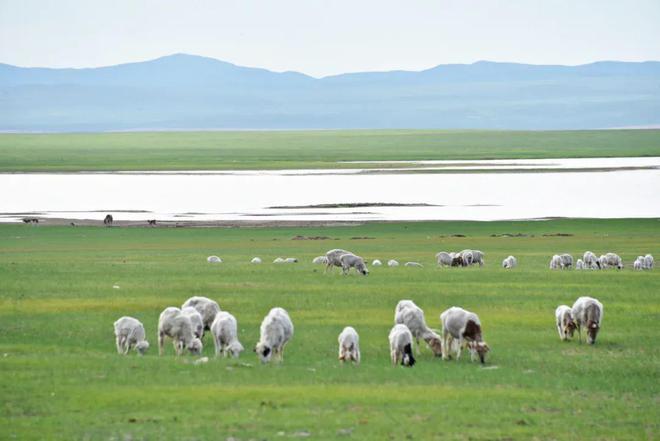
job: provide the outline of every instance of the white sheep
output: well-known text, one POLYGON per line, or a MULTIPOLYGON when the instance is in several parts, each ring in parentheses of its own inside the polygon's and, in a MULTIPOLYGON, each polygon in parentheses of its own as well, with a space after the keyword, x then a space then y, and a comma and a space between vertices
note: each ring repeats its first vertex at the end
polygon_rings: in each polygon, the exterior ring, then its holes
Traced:
POLYGON ((180 309, 175 307, 168 307, 159 315, 158 332, 159 356, 163 354, 164 337, 170 337, 173 341, 176 354, 181 355, 186 348, 193 354, 201 354, 203 347, 201 340, 195 337, 190 320, 187 316, 182 314, 180 309))
POLYGON ((432 351, 435 356, 442 356, 442 341, 440 336, 426 325, 425 318, 423 310, 416 305, 412 300, 402 300, 396 306, 395 311, 394 324, 405 324, 416 339, 417 347, 417 353, 420 354, 419 345, 420 338, 424 340, 432 351))
POLYGON ((296 258, 291 258, 291 257, 284 259, 284 263, 290 264, 297 263, 298 263, 298 259, 296 258))
POLYGON ((465 266, 471 266, 474 262, 474 255, 472 251, 472 250, 467 249, 462 251, 458 254, 462 257, 464 267, 465 266))
POLYGON ((478 263, 480 267, 484 265, 485 261, 484 258, 484 254, 482 251, 478 250, 471 250, 473 258, 472 260, 472 264, 476 264, 478 263))
POLYGON ((442 266, 450 266, 452 265, 453 257, 450 253, 444 251, 440 251, 442 252, 439 252, 435 255, 437 263, 437 265, 442 266))
POLYGON ((601 269, 607 269, 608 265, 608 259, 606 255, 601 255, 598 260, 600 270, 601 269))
POLYGON ((584 262, 585 268, 593 268, 594 265, 599 265, 599 261, 598 259, 594 253, 590 251, 586 251, 583 256, 583 260, 584 262))
POLYGON ((283 357, 284 347, 293 335, 294 331, 293 324, 286 310, 279 307, 275 307, 270 310, 266 317, 262 321, 260 329, 260 338, 254 350, 258 355, 262 363, 268 363, 273 357, 281 362, 283 361, 283 357))
POLYGON ((615 253, 606 253, 607 265, 609 267, 615 267, 618 269, 623 269, 624 266, 621 257, 619 256, 615 253))
POLYGON ((636 270, 643 270, 644 268, 644 263, 643 256, 639 256, 634 262, 633 265, 633 269, 636 270))
POLYGON ((378 259, 376 259, 372 261, 372 266, 382 266, 382 262, 378 259))
POLYGON ((284 263, 284 259, 280 257, 278 257, 273 260, 273 264, 279 264, 284 263))
POLYGON ((412 334, 406 326, 402 324, 396 324, 391 330, 388 337, 389 337, 391 361, 393 365, 400 363, 404 366, 412 367, 416 362, 412 352, 412 334))
POLYGON ((482 331, 479 317, 474 313, 459 307, 451 307, 443 312, 440 316, 443 328, 442 331, 442 339, 443 359, 448 359, 450 347, 456 351, 456 360, 460 358, 462 348, 465 342, 470 352, 473 361, 478 357, 483 365, 485 362, 485 355, 490 349, 486 343, 482 340, 482 331), (457 344, 452 344, 455 340, 457 344))
POLYGON ((654 259, 652 255, 651 254, 647 254, 644 258, 644 266, 643 264, 644 269, 653 269, 654 265, 654 259))
POLYGON ((392 259, 387 262, 388 267, 397 267, 399 266, 399 262, 393 259, 392 259))
POLYGON ((516 267, 517 265, 517 259, 513 256, 510 255, 502 261, 502 267, 506 269, 512 269, 516 267))
POLYGON ((572 314, 572 310, 569 306, 565 305, 561 305, 555 310, 556 325, 560 338, 563 341, 568 340, 569 337, 573 337, 574 332, 577 327, 572 314))
POLYGON ((558 255, 553 255, 553 256, 550 262, 549 268, 553 270, 560 269, 564 268, 563 267, 563 263, 561 257, 558 255))
POLYGON ((260 264, 262 263, 262 259, 258 257, 254 257, 251 261, 252 264, 260 264))
POLYGON ((327 264, 328 259, 327 258, 324 254, 323 256, 318 256, 313 259, 312 263, 315 264, 327 264))
POLYGON ((208 256, 207 258, 207 262, 212 263, 222 263, 222 259, 217 256, 213 255, 214 256, 208 256))
POLYGON ((407 267, 412 267, 423 268, 423 266, 421 263, 417 262, 407 262, 403 265, 407 267))
POLYGON ((573 257, 569 254, 561 254, 560 256, 562 263, 562 269, 564 269, 572 267, 573 263, 573 257))
POLYGON ((144 355, 149 348, 149 344, 145 338, 146 336, 143 324, 138 320, 132 317, 124 316, 114 322, 114 331, 116 339, 116 346, 118 354, 126 355, 133 346, 139 355, 144 355))
POLYGON ((331 270, 335 267, 342 267, 341 260, 340 262, 340 257, 345 254, 354 254, 350 252, 342 249, 333 249, 326 252, 326 257, 327 261, 325 271, 331 270))
POLYGON ((205 331, 209 329, 216 315, 221 310, 218 303, 206 297, 200 296, 194 296, 183 302, 182 309, 190 306, 196 309, 202 316, 205 331))
POLYGON ((339 352, 338 357, 341 362, 348 361, 352 361, 359 365, 361 358, 359 344, 359 336, 354 327, 346 326, 338 336, 339 352))
POLYGON ((581 259, 577 259, 575 266, 575 269, 578 270, 583 270, 587 267, 585 267, 585 262, 581 259))
POLYGON ((191 306, 181 307, 181 314, 186 315, 190 319, 193 331, 196 337, 201 339, 204 334, 204 323, 202 315, 195 308, 191 306))
POLYGON ((585 296, 577 299, 572 308, 573 319, 575 320, 580 340, 581 342, 581 331, 583 327, 587 329, 587 342, 590 344, 594 344, 602 323, 604 311, 603 306, 597 299, 585 296))
POLYGON ((342 267, 342 274, 347 275, 352 267, 357 273, 364 275, 368 275, 368 271, 366 265, 364 261, 361 257, 351 254, 344 254, 340 256, 340 260, 342 267))
POLYGON ((221 311, 216 316, 211 326, 211 332, 214 338, 215 352, 216 357, 222 355, 225 357, 230 356, 234 358, 238 358, 240 354, 244 349, 238 339, 237 328, 237 321, 233 315, 225 311, 221 311))

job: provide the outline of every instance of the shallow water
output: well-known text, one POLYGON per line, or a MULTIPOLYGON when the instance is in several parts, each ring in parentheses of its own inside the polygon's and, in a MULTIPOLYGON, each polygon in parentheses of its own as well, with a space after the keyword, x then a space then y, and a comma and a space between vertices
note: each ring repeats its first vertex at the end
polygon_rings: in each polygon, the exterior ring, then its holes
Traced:
POLYGON ((559 217, 626 218, 660 217, 660 169, 643 170, 556 172, 519 171, 512 173, 474 173, 469 170, 496 167, 513 168, 512 163, 520 167, 559 168, 603 168, 660 166, 660 158, 602 158, 558 160, 443 161, 442 165, 457 164, 468 168, 465 173, 416 174, 401 172, 394 174, 363 174, 358 170, 288 170, 280 171, 116 173, 0 174, 0 222, 14 222, 31 213, 40 217, 80 219, 103 219, 106 213, 112 213, 116 220, 136 220, 157 219, 161 221, 268 220, 322 221, 371 220, 493 220, 559 217), (427 204, 432 206, 365 206, 341 208, 323 207, 311 209, 308 205, 362 203, 427 204))

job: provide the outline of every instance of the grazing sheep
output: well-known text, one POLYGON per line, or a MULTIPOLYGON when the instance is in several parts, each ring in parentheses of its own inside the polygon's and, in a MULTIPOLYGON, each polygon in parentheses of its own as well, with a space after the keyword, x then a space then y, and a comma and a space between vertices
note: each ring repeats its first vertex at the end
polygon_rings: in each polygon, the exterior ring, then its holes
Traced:
POLYGON ((583 256, 583 260, 584 262, 585 268, 593 268, 594 265, 599 266, 599 261, 595 254, 594 253, 590 251, 586 251, 583 256))
POLYGON ((278 258, 274 259, 273 264, 280 264, 285 262, 286 261, 282 258, 280 257, 276 257, 278 258))
POLYGON ((194 335, 200 339, 204 336, 204 324, 202 315, 195 308, 191 306, 186 306, 181 308, 181 314, 185 315, 190 319, 194 335))
POLYGON ((351 268, 355 268, 356 272, 363 275, 368 275, 368 271, 366 265, 364 261, 361 257, 350 254, 345 254, 340 257, 340 261, 342 265, 342 274, 347 275, 351 268))
POLYGON ((581 259, 577 259, 575 266, 575 269, 578 270, 584 270, 585 268, 585 262, 581 259))
POLYGON ((452 259, 451 266, 454 267, 460 267, 467 266, 463 259, 463 256, 458 253, 450 253, 450 255, 452 259))
POLYGON ((564 268, 563 267, 563 263, 561 257, 558 255, 554 255, 551 260, 550 263, 549 268, 553 270, 560 269, 564 268))
POLYGON ((140 355, 144 355, 149 348, 149 344, 145 338, 146 334, 143 324, 138 320, 132 317, 124 316, 114 322, 114 331, 116 338, 116 346, 118 354, 126 355, 132 347, 135 347, 136 352, 140 355))
POLYGON ((458 254, 462 257, 464 266, 470 266, 473 264, 474 260, 474 256, 472 252, 472 250, 463 250, 458 254))
POLYGON ((644 269, 653 269, 654 265, 654 259, 652 255, 651 254, 647 254, 644 258, 644 266, 643 264, 644 269))
POLYGON ((387 265, 390 267, 397 267, 399 266, 399 262, 393 259, 392 259, 388 261, 387 265))
POLYGON ((111 214, 107 214, 104 219, 103 223, 105 224, 103 225, 112 225, 113 223, 113 217, 111 214))
POLYGON ((561 254, 560 256, 562 263, 562 269, 566 269, 572 267, 573 263, 573 257, 569 254, 561 254))
POLYGON ((400 362, 402 366, 412 367, 415 363, 415 359, 412 352, 412 334, 406 326, 402 324, 396 324, 391 330, 388 337, 390 345, 391 361, 394 366, 400 362))
POLYGON ((615 267, 618 269, 623 269, 624 266, 621 257, 614 253, 606 253, 607 265, 609 267, 615 267))
POLYGON ((327 264, 328 260, 326 256, 324 254, 323 256, 319 256, 314 258, 312 262, 314 264, 327 264))
POLYGON ((450 253, 443 251, 441 251, 435 255, 437 263, 437 265, 441 266, 452 266, 453 257, 450 253))
POLYGON ((180 309, 175 307, 168 307, 159 315, 158 332, 159 356, 163 354, 164 337, 170 337, 173 341, 176 355, 182 355, 183 350, 187 348, 193 354, 201 354, 203 347, 201 340, 195 337, 190 319, 186 315, 182 314, 180 309))
POLYGON ((423 266, 421 263, 417 262, 406 262, 404 265, 404 266, 409 267, 414 267, 423 268, 423 266))
POLYGON ((372 266, 382 266, 382 262, 380 260, 376 259, 372 261, 372 266))
POLYGON ((513 256, 509 256, 503 260, 502 263, 502 267, 506 269, 512 269, 516 267, 517 265, 517 259, 513 256))
POLYGON ((644 268, 644 261, 642 256, 640 256, 634 261, 633 265, 633 269, 636 270, 643 270, 644 268))
POLYGON ((562 341, 568 340, 569 337, 572 338, 576 328, 576 324, 573 318, 572 309, 568 306, 564 305, 560 305, 555 312, 556 324, 559 335, 562 341))
POLYGON ((325 271, 331 270, 335 267, 342 267, 341 260, 340 262, 340 257, 345 254, 354 254, 350 252, 342 249, 332 249, 326 253, 326 257, 327 261, 325 271))
POLYGON ((260 264, 262 263, 262 259, 258 257, 254 257, 251 261, 252 264, 260 264))
POLYGON ((279 307, 275 307, 270 310, 268 314, 261 323, 260 332, 260 339, 256 345, 254 350, 258 355, 262 363, 268 363, 273 356, 281 362, 283 361, 283 355, 284 347, 294 334, 294 328, 287 311, 279 307))
POLYGON ((222 263, 222 259, 217 256, 213 255, 207 257, 207 262, 212 263, 222 263))
POLYGON ((454 348, 456 352, 456 359, 460 359, 461 350, 465 342, 471 354, 473 362, 478 356, 483 365, 485 362, 485 355, 490 350, 487 344, 483 341, 480 320, 476 314, 458 307, 451 307, 443 312, 440 316, 443 328, 442 333, 442 339, 443 359, 450 359, 449 349, 454 348), (456 345, 452 345, 454 340, 458 341, 456 345))
POLYGON ((243 352, 244 348, 238 340, 237 331, 237 321, 233 315, 225 311, 218 312, 212 324, 210 329, 214 339, 215 351, 216 358, 221 354, 225 357, 230 356, 237 359, 242 351, 243 352))
POLYGON ((597 299, 585 296, 577 299, 572 308, 573 319, 575 320, 580 340, 581 343, 581 331, 584 326, 587 330, 587 343, 594 344, 602 323, 604 310, 603 311, 603 306, 597 299))
POLYGON ((296 258, 286 258, 283 263, 291 264, 294 263, 298 263, 298 259, 296 258))
POLYGON ((190 306, 196 309, 201 314, 204 326, 204 330, 209 330, 211 325, 214 320, 217 313, 221 311, 219 304, 213 300, 202 296, 194 296, 183 302, 182 309, 190 306))
POLYGON ((472 260, 472 264, 476 264, 478 263, 480 267, 484 265, 485 261, 484 258, 484 254, 482 251, 478 250, 471 250, 473 258, 472 260))
POLYGON ((600 269, 606 269, 608 266, 607 261, 608 263, 608 259, 606 255, 601 255, 598 260, 599 265, 598 265, 600 269))
POLYGON ((338 336, 339 350, 338 358, 341 362, 348 361, 352 361, 356 364, 360 363, 359 335, 353 327, 346 326, 338 336))
POLYGON ((417 346, 417 353, 420 354, 419 343, 420 338, 424 340, 432 351, 435 356, 442 356, 442 341, 440 336, 426 325, 424 314, 423 310, 410 300, 402 300, 396 305, 394 324, 402 324, 406 325, 416 340, 417 346))
POLYGON ((147 220, 148 224, 148 225, 152 226, 156 226, 157 220, 155 219, 150 219, 152 220, 147 220))
POLYGON ((596 261, 591 263, 589 267, 586 267, 585 265, 585 269, 598 270, 602 269, 601 268, 601 265, 599 260, 597 259, 596 261))

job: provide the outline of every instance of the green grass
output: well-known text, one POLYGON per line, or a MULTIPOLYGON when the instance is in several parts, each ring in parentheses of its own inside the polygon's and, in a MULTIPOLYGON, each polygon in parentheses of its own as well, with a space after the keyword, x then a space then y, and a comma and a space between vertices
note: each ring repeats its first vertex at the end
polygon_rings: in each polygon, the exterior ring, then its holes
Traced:
MULTIPOLYGON (((629 264, 640 253, 660 254, 659 220, 558 220, 538 222, 450 222, 379 224, 326 228, 87 228, 0 226, 0 438, 7 439, 260 439, 290 439, 310 434, 309 439, 657 439, 659 435, 660 313, 660 271, 632 272, 629 264), (387 337, 397 300, 412 298, 424 309, 430 326, 439 327, 439 312, 458 304, 479 313, 491 351, 487 370, 465 358, 458 362, 442 362, 425 347, 414 369, 389 365, 387 337), (165 306, 179 305, 192 294, 213 297, 238 318, 240 338, 247 350, 238 361, 216 360, 195 367, 190 356, 175 358, 170 344, 165 357, 157 357, 155 334, 158 315, 165 306), (597 296, 605 305, 603 328, 595 346, 559 341, 553 322, 554 307, 583 295, 597 296), (279 305, 289 310, 296 332, 287 349, 283 365, 260 365, 251 350, 258 337, 259 323, 270 307, 279 305), (335 246, 353 250, 368 258, 415 260, 426 264, 425 268, 373 268, 369 277, 326 275, 309 261, 314 257, 335 246), (546 266, 552 253, 569 252, 576 256, 586 250, 618 252, 629 266, 624 271, 549 271, 546 266), (120 356, 115 353, 111 322, 127 313, 144 322, 152 348, 146 357, 120 356), (486 251, 485 268, 437 269, 432 257, 438 250, 456 250, 470 247, 486 251), (360 367, 338 366, 336 336, 346 324, 356 327, 361 337, 363 363, 360 367), (512 271, 501 270, 498 263, 509 254, 517 255, 520 267, 512 271), (302 263, 280 267, 269 263, 278 256, 296 256, 302 263), (297 235, 330 237, 338 240, 290 240, 297 235), (214 253, 226 261, 213 266, 204 259, 214 253), (258 267, 247 262, 257 254, 266 262, 258 267), (490 237, 502 233, 523 233, 526 237, 490 237), (542 236, 566 232, 573 236, 542 236), (350 240, 357 236, 374 239, 350 240)), ((205 356, 212 355, 212 343, 206 338, 205 356)))
POLYGON ((141 133, 63 134, 0 134, 0 171, 161 170, 274 169, 299 168, 356 167, 336 161, 447 159, 487 159, 660 156, 660 130, 528 131, 491 131, 357 130, 343 131, 243 132, 163 132, 141 133))

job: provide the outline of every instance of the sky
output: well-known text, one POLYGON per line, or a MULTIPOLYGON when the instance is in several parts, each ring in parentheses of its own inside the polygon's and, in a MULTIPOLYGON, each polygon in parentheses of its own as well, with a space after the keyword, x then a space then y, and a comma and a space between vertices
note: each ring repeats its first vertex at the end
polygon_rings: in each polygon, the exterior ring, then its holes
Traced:
POLYGON ((203 55, 245 66, 260 67, 280 72, 291 70, 318 77, 346 72, 396 70, 420 70, 447 63, 470 63, 481 60, 573 65, 603 60, 642 61, 660 59, 660 0, 272 0, 0 0, 0 62, 29 67, 96 67, 145 60, 176 53, 203 55))

